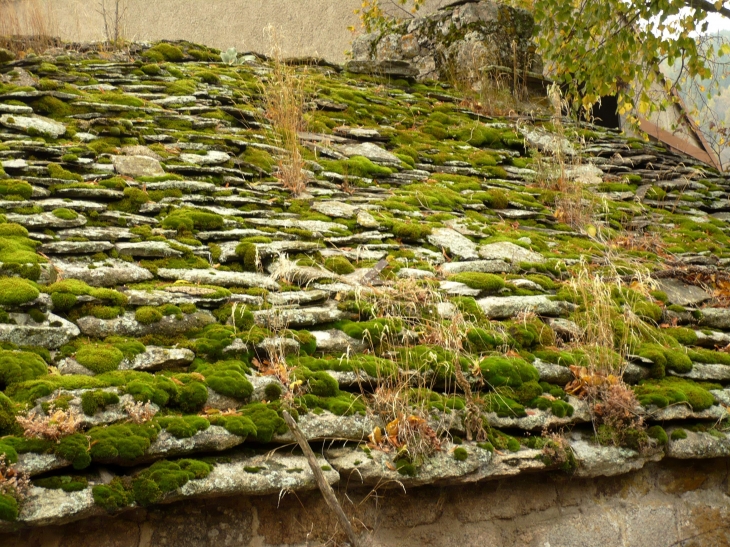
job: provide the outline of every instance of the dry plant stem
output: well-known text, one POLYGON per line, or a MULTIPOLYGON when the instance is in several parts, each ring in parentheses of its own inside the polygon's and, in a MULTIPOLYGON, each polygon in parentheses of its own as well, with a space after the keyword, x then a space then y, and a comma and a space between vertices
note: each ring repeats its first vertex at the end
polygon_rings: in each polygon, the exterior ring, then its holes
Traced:
POLYGON ((12 0, 0 0, 0 47, 22 54, 30 50, 36 50, 39 54, 56 42, 52 37, 57 34, 56 26, 48 5, 42 0, 25 0, 21 2, 16 2, 12 0))
POLYGON ((318 486, 324 497, 326 502, 330 508, 335 514, 338 520, 345 531, 353 547, 359 547, 362 545, 358 537, 355 533, 349 520, 336 497, 333 490, 325 478, 320 467, 318 465, 314 454, 305 437, 292 417, 287 411, 283 411, 283 417, 306 457, 309 465, 313 473, 318 486))

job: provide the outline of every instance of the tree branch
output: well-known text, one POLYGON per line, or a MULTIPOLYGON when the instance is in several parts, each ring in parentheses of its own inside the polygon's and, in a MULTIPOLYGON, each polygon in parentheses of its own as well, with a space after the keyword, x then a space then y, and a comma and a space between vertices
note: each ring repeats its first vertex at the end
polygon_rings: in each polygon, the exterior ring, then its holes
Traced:
POLYGON ((344 529, 348 537, 352 547, 362 547, 358 537, 355 533, 348 518, 344 512, 336 497, 332 488, 326 480, 322 471, 317 462, 314 454, 305 437, 292 417, 287 411, 283 411, 282 414, 284 419, 306 457, 318 486, 324 497, 327 504, 337 517, 341 525, 344 529))
POLYGON ((686 4, 691 7, 705 12, 718 13, 722 15, 727 18, 730 18, 730 10, 723 5, 718 9, 712 1, 706 0, 686 0, 686 4))

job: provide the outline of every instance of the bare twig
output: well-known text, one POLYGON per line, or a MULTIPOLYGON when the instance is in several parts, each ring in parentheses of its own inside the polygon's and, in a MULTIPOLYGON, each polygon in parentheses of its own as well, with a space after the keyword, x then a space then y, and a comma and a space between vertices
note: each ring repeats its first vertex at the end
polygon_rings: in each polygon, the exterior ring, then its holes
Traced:
POLYGON ((315 455, 301 431, 292 417, 287 411, 283 411, 283 417, 306 457, 313 473, 318 486, 324 497, 326 502, 330 508, 335 514, 346 533, 353 547, 360 547, 361 543, 358 537, 355 533, 348 518, 344 512, 335 495, 333 490, 325 478, 323 473, 316 460, 315 455))

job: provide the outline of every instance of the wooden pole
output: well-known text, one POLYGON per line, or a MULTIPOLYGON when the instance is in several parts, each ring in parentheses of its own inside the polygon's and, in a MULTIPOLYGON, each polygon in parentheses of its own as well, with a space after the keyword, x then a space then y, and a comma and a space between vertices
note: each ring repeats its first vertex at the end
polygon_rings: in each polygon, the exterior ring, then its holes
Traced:
POLYGON ((326 480, 324 475, 316 460, 315 455, 305 437, 292 417, 287 411, 283 411, 283 417, 288 426, 305 455, 318 486, 327 504, 337 517, 341 525, 344 529, 348 537, 352 547, 361 547, 361 544, 351 525, 349 520, 337 499, 332 488, 326 480))

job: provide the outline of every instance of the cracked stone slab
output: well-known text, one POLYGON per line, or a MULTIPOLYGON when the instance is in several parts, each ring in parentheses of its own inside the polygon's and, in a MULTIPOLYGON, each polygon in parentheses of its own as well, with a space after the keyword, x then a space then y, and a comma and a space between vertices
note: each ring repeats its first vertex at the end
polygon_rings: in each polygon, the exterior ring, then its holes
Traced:
POLYGON ((660 461, 664 455, 662 451, 655 449, 643 454, 630 449, 611 446, 602 446, 582 440, 570 440, 570 445, 579 467, 574 471, 574 476, 585 478, 590 478, 602 476, 613 476, 625 474, 642 468, 646 463, 660 461))
POLYGON ((550 316, 555 317, 567 314, 570 311, 575 308, 575 305, 562 301, 555 301, 544 295, 539 295, 535 296, 519 296, 497 297, 488 297, 478 300, 477 302, 487 317, 491 319, 506 319, 514 317, 523 312, 532 312, 542 316, 550 316))
POLYGON ((478 259, 479 255, 477 252, 477 245, 466 237, 451 228, 438 228, 433 230, 431 234, 427 237, 428 242, 433 245, 447 250, 454 256, 462 259, 469 260, 478 259))
POLYGON ((49 312, 44 323, 37 323, 25 314, 11 314, 17 324, 0 324, 0 341, 13 343, 19 346, 31 345, 52 349, 57 349, 80 335, 80 329, 73 323, 49 312))
POLYGON ((165 172, 159 161, 148 156, 136 155, 124 155, 120 156, 112 156, 112 163, 116 171, 121 175, 135 177, 153 177, 165 175, 165 172))
POLYGON ((264 288, 268 290, 279 291, 279 284, 269 277, 258 273, 242 272, 232 272, 212 270, 192 270, 160 268, 157 272, 158 277, 162 279, 173 280, 182 280, 194 283, 222 286, 223 287, 245 287, 249 288, 256 287, 264 288))
POLYGON ((40 116, 29 117, 13 113, 11 114, 4 114, 0 115, 0 125, 29 134, 33 133, 53 138, 58 138, 66 133, 66 126, 59 122, 40 116))
POLYGON ((155 277, 150 271, 135 264, 116 259, 108 259, 102 262, 69 262, 58 260, 53 261, 54 266, 59 269, 64 279, 77 279, 85 282, 89 285, 96 287, 114 287, 128 283, 135 283, 149 280, 155 277))

